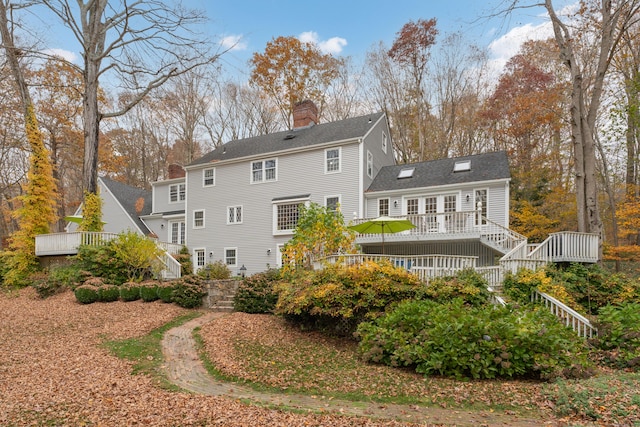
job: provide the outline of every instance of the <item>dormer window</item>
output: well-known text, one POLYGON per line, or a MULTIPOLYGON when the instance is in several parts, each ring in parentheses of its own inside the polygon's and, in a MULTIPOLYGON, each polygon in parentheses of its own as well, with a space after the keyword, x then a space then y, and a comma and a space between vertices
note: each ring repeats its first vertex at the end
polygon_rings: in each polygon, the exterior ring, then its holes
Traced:
POLYGON ((397 177, 399 179, 411 178, 413 176, 415 169, 416 168, 404 168, 406 169, 401 169, 397 177))
POLYGON ((465 161, 459 161, 455 162, 453 172, 471 171, 471 163, 470 159, 465 161))

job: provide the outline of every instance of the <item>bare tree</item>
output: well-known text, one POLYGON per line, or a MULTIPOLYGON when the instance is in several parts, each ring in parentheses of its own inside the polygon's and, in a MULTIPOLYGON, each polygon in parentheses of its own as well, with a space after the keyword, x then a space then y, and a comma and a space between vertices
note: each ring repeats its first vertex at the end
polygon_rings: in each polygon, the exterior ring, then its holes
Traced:
POLYGON ((43 0, 44 4, 57 16, 81 46, 84 84, 83 102, 84 146, 83 187, 94 194, 97 188, 98 152, 100 133, 100 124, 103 119, 122 115, 129 111, 153 90, 161 86, 171 79, 204 64, 214 62, 220 54, 211 52, 211 45, 195 31, 198 24, 204 23, 202 12, 184 9, 178 2, 174 7, 161 0, 76 0, 43 0), (108 79, 112 83, 117 81, 118 85, 133 94, 127 103, 111 111, 100 111, 97 88, 108 79))

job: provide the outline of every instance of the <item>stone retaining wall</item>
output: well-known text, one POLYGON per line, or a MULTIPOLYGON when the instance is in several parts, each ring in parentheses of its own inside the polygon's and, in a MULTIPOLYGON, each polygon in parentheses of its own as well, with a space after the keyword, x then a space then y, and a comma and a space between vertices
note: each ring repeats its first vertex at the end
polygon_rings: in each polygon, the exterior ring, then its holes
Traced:
POLYGON ((241 280, 237 279, 227 279, 223 280, 211 280, 205 281, 205 287, 207 294, 203 299, 203 307, 209 309, 213 309, 223 304, 227 306, 232 302, 241 280))

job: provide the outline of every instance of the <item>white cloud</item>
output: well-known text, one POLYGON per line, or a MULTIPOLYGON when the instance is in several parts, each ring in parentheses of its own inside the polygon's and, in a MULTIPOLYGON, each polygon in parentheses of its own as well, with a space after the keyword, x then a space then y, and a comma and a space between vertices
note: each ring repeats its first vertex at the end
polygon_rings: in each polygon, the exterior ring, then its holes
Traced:
POLYGON ((243 41, 243 35, 226 35, 221 40, 221 44, 223 48, 233 51, 246 50, 247 48, 247 43, 243 41))
POLYGON ((78 56, 73 52, 67 50, 61 49, 57 49, 53 48, 55 49, 47 49, 42 51, 44 54, 52 56, 56 56, 61 58, 71 63, 74 63, 78 58, 78 56))
POLYGON ((331 54, 333 55, 340 54, 347 43, 346 39, 339 37, 333 37, 327 40, 320 41, 317 33, 312 31, 307 31, 309 32, 304 32, 299 35, 298 38, 301 42, 315 44, 321 52, 325 54, 331 54))

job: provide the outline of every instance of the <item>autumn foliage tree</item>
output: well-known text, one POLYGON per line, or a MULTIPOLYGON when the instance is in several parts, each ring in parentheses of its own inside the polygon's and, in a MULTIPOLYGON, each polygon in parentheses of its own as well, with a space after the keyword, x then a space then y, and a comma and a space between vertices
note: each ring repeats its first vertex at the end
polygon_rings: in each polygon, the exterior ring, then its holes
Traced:
POLYGON ((293 238, 286 243, 282 251, 283 263, 283 272, 290 272, 299 267, 310 269, 313 261, 328 255, 340 253, 356 253, 355 234, 345 226, 344 218, 339 209, 334 211, 312 202, 309 206, 299 205, 299 217, 293 238))
POLYGON ((308 99, 313 100, 318 107, 320 114, 325 103, 324 94, 332 81, 338 77, 340 61, 329 54, 323 54, 313 43, 303 42, 294 37, 286 37, 280 36, 268 42, 263 53, 255 52, 250 61, 252 70, 250 79, 251 83, 260 88, 276 105, 284 124, 291 130, 292 124, 293 108, 297 103, 308 99))

